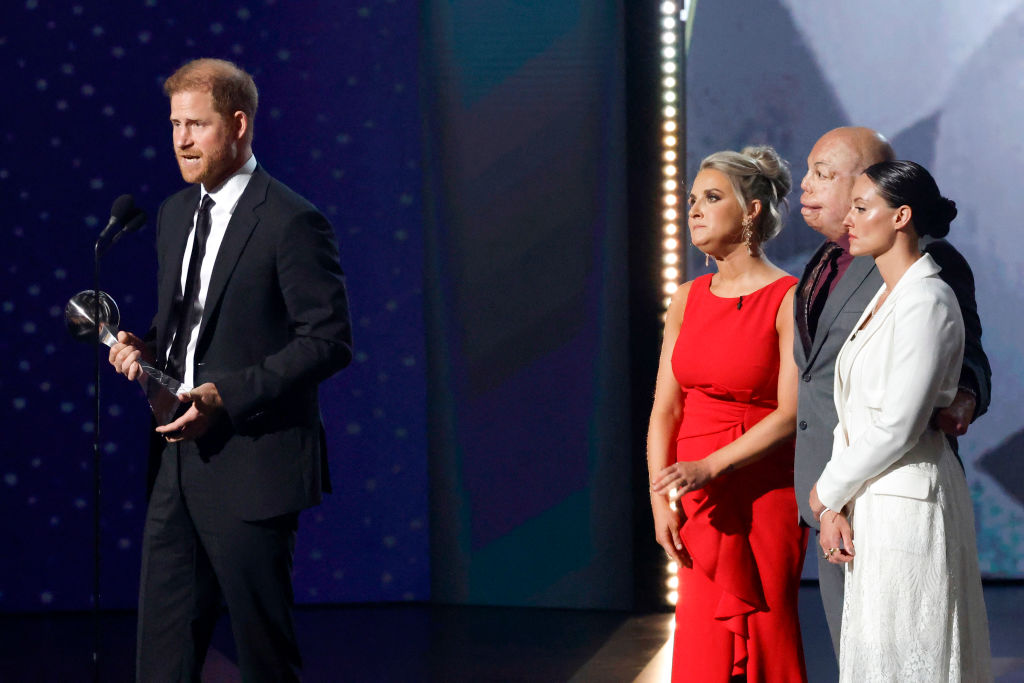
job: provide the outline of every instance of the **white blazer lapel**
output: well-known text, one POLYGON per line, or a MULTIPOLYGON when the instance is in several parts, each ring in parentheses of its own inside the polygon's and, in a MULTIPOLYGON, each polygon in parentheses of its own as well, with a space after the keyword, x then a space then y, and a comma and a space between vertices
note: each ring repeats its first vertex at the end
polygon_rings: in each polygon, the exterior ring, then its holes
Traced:
POLYGON ((862 345, 864 340, 861 334, 860 344, 857 344, 858 330, 873 308, 882 290, 880 289, 872 298, 851 331, 837 355, 833 374, 834 378, 833 394, 838 418, 838 429, 843 436, 844 442, 848 442, 848 426, 846 422, 846 407, 849 397, 849 384, 848 379, 841 370, 842 366, 850 366, 849 356, 856 353, 862 345))
MULTIPOLYGON (((872 318, 862 330, 860 328, 871 314, 886 288, 884 284, 874 295, 857 322, 846 341, 842 353, 858 353, 872 336, 879 330, 885 328, 885 323, 896 308, 895 304, 907 289, 910 284, 914 282, 938 273, 940 269, 929 255, 923 254, 903 275, 896 284, 889 296, 872 318)), ((837 368, 836 377, 840 376, 837 368)))
POLYGON ((844 434, 848 433, 844 415, 849 396, 849 380, 841 370, 841 366, 852 367, 854 357, 864 349, 870 339, 879 331, 888 328, 887 322, 895 310, 895 304, 911 283, 938 273, 940 269, 931 257, 925 254, 908 269, 896 284, 890 295, 862 330, 861 327, 871 314, 885 289, 885 284, 876 292, 855 325, 838 354, 834 371, 834 394, 839 422, 844 434))

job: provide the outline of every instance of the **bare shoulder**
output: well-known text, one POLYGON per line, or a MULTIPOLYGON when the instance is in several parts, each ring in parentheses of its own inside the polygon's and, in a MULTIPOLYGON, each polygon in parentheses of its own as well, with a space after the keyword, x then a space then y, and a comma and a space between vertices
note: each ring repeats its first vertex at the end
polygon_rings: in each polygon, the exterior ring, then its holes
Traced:
POLYGON ((768 275, 767 280, 769 283, 777 281, 783 278, 791 277, 796 278, 792 274, 771 263, 766 275, 768 275))
POLYGON ((794 305, 795 295, 797 287, 797 283, 793 282, 788 288, 780 303, 777 313, 776 322, 776 326, 779 331, 791 329, 794 323, 795 310, 794 305))
POLYGON ((693 280, 684 283, 677 288, 673 295, 669 306, 666 313, 665 322, 666 330, 673 329, 677 329, 681 325, 688 296, 692 286, 693 280))
POLYGON ((671 306, 685 306, 686 300, 694 281, 692 280, 680 284, 672 296, 671 306))

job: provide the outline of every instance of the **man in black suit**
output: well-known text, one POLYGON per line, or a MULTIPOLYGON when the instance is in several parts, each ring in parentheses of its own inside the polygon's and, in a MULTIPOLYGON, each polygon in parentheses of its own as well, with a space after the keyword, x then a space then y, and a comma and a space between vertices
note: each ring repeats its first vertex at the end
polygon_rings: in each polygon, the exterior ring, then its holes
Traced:
POLYGON ((324 434, 318 406, 318 384, 351 360, 351 333, 346 293, 333 228, 310 203, 268 175, 252 155, 253 120, 258 96, 251 76, 230 62, 202 58, 184 65, 166 81, 175 152, 183 178, 192 185, 167 199, 160 208, 157 227, 158 311, 144 340, 124 331, 109 355, 114 368, 132 380, 139 374, 139 357, 162 364, 170 374, 183 378, 182 415, 156 430, 162 442, 150 454, 151 491, 143 541, 138 633, 137 676, 140 681, 198 680, 222 600, 227 605, 244 680, 297 681, 301 664, 293 623, 291 574, 299 510, 318 504, 329 485, 324 434))
MULTIPOLYGON (((833 400, 834 366, 839 351, 867 304, 883 283, 871 256, 852 257, 848 252, 849 240, 843 221, 851 206, 853 182, 871 164, 895 158, 891 146, 879 133, 866 128, 848 127, 831 130, 820 138, 807 158, 808 170, 801 183, 801 213, 806 223, 826 238, 805 269, 795 296, 796 333, 794 337, 794 353, 801 379, 799 387, 795 463, 795 489, 803 523, 819 529, 820 501, 811 500, 812 489, 831 457, 834 428, 839 421, 833 400)), ((990 396, 991 369, 981 343, 981 327, 975 299, 973 273, 961 254, 945 239, 921 243, 941 268, 940 276, 954 291, 960 305, 966 329, 965 355, 960 378, 960 389, 951 406, 936 413, 934 425, 950 435, 955 447, 955 436, 964 434, 971 422, 987 410, 990 396)), ((818 554, 819 586, 835 651, 838 657, 842 614, 844 579, 842 565, 832 564, 818 554)))

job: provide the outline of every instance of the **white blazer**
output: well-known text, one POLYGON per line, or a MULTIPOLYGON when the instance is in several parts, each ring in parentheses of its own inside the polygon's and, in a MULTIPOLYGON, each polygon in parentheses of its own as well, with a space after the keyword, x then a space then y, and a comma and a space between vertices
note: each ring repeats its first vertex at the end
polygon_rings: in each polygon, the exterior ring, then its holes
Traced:
POLYGON ((934 409, 950 405, 957 391, 964 349, 964 324, 954 292, 937 275, 940 269, 926 253, 905 272, 883 304, 863 330, 859 329, 886 287, 879 289, 838 355, 835 372, 834 398, 839 420, 834 432, 832 457, 817 483, 817 493, 823 505, 839 511, 867 485, 873 492, 927 499, 934 489, 937 475, 935 464, 946 445, 944 436, 929 425, 934 409))

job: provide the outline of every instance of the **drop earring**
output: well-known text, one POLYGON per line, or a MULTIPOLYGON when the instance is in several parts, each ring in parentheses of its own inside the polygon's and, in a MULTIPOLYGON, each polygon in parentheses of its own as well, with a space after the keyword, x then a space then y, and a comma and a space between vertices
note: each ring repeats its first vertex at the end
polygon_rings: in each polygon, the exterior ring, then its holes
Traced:
POLYGON ((749 255, 756 256, 756 252, 754 246, 753 221, 750 215, 746 215, 741 224, 743 229, 741 238, 747 247, 749 255))

